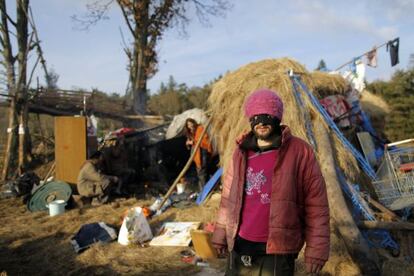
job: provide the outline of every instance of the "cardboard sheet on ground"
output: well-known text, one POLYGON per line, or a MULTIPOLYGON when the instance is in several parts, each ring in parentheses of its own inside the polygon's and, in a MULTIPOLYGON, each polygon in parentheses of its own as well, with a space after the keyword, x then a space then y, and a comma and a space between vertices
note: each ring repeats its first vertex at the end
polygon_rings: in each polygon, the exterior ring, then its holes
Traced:
POLYGON ((152 246, 188 246, 191 240, 191 236, 190 231, 198 229, 200 222, 166 222, 162 227, 159 235, 152 239, 149 245, 152 246))

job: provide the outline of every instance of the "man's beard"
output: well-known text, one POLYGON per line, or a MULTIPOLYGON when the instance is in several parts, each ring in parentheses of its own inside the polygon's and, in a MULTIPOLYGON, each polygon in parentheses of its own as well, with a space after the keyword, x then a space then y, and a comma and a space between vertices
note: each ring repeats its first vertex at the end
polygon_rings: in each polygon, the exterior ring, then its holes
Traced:
POLYGON ((275 133, 275 132, 272 128, 272 130, 265 134, 261 134, 257 132, 255 131, 257 130, 253 130, 253 132, 256 138, 261 140, 268 141, 272 140, 275 133))
POLYGON ((282 131, 281 128, 280 124, 280 120, 277 118, 267 114, 259 114, 249 119, 253 133, 257 139, 263 140, 266 141, 271 141, 276 137, 280 136, 282 131), (264 134, 262 134, 256 131, 255 128, 258 124, 266 125, 270 127, 271 127, 270 131, 264 134))
POLYGON ((261 134, 257 132, 254 128, 252 129, 253 133, 257 139, 258 139, 266 141, 271 141, 277 137, 281 135, 282 131, 280 124, 277 121, 277 123, 272 125, 271 127, 271 131, 270 131, 265 134, 261 134))

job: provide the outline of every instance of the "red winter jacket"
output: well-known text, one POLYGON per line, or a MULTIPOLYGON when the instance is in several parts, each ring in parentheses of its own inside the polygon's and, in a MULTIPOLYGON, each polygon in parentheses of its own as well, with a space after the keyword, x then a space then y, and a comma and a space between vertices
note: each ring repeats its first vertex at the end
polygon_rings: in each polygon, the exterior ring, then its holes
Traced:
MULTIPOLYGON (((329 214, 329 209, 325 184, 319 166, 312 149, 307 143, 296 137, 292 136, 288 127, 283 126, 282 142, 279 150, 279 154, 272 179, 272 187, 269 224, 269 235, 266 250, 268 254, 277 254, 298 253, 306 241, 305 256, 305 263, 311 263, 323 264, 328 260, 330 243, 329 214)), ((237 146, 234 153, 233 158, 224 176, 221 202, 212 241, 217 246, 227 246, 228 251, 232 251, 240 223, 241 211, 246 169, 246 152, 237 146)))

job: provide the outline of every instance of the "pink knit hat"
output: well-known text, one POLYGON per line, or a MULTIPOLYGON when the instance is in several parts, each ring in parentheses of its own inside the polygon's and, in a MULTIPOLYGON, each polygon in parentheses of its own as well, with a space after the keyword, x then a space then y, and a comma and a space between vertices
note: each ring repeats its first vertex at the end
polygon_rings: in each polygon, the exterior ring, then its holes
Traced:
POLYGON ((245 115, 250 118, 256 115, 263 114, 268 114, 274 117, 277 117, 281 122, 283 114, 283 103, 280 97, 274 91, 267 89, 259 89, 250 94, 246 100, 244 108, 245 110, 245 115))

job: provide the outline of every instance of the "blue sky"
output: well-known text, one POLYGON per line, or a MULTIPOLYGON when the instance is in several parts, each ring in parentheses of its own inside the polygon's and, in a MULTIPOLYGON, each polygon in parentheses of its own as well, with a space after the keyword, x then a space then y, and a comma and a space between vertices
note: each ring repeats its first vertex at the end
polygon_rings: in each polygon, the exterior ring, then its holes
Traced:
MULTIPOLYGON (((292 0, 288 1, 270 0, 230 0, 233 4, 233 9, 228 12, 226 18, 211 18, 211 28, 203 27, 194 17, 187 29, 188 37, 183 39, 175 29, 169 30, 159 45, 159 71, 148 83, 152 92, 156 91, 162 81, 166 82, 171 74, 178 82, 183 82, 189 85, 201 85, 230 70, 234 70, 248 63, 268 58, 291 57, 303 64, 309 69, 314 69, 323 57, 329 68, 333 69, 347 61, 373 47, 398 36, 400 37, 400 64, 394 67, 390 66, 389 53, 383 48, 378 51, 379 65, 376 69, 367 68, 367 80, 388 79, 396 69, 406 69, 410 54, 414 52, 414 15, 414 0, 351 0, 347 1, 327 0, 292 0)), ((85 13, 87 0, 32 0, 31 4, 48 66, 54 69, 60 76, 58 84, 63 89, 78 88, 90 89, 97 88, 106 92, 124 93, 128 78, 126 67, 127 62, 121 41, 120 28, 128 41, 129 35, 118 7, 114 5, 109 14, 110 19, 101 22, 86 32, 75 30, 71 15, 85 13)), ((9 7, 15 1, 8 0, 9 7)), ((41 71, 37 71, 42 82, 41 71)))

